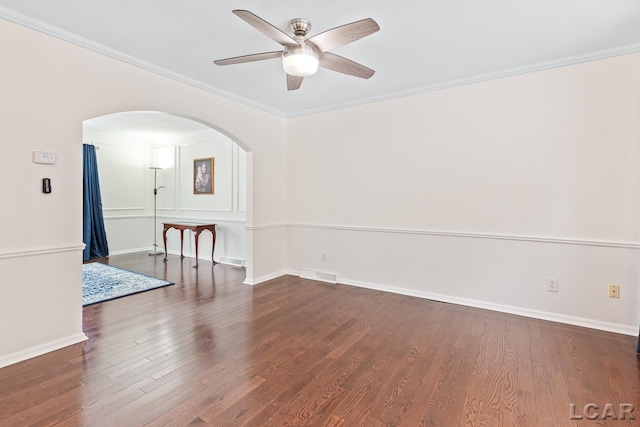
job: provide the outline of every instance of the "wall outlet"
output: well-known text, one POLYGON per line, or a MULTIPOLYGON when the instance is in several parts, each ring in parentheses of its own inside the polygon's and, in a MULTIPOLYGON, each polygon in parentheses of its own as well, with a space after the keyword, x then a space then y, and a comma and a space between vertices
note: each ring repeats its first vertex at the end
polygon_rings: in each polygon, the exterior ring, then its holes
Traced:
POLYGON ((619 298, 620 296, 620 286, 616 284, 609 284, 608 287, 608 294, 609 298, 619 298))
POLYGON ((558 292, 559 282, 557 278, 549 277, 547 279, 547 291, 550 292, 558 292))
POLYGON ((321 252, 321 261, 326 262, 327 258, 326 260, 326 252, 321 252))

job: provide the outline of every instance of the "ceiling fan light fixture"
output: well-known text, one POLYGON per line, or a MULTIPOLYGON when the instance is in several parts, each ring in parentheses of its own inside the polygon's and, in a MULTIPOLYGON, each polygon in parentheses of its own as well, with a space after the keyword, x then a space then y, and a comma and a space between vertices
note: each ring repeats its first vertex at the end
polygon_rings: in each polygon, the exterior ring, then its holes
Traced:
POLYGON ((282 63, 284 71, 288 74, 295 76, 305 77, 314 74, 318 68, 319 62, 317 53, 311 48, 307 46, 286 48, 282 58, 282 63))
POLYGON ((294 35, 290 36, 286 33, 268 22, 247 10, 238 9, 231 11, 237 16, 256 29, 274 41, 283 46, 285 50, 265 52, 222 59, 212 61, 217 65, 221 66, 281 58, 283 68, 286 73, 287 91, 300 89, 304 77, 315 74, 319 66, 329 70, 364 79, 372 77, 375 71, 358 63, 330 52, 334 49, 354 42, 370 35, 380 30, 379 26, 371 17, 336 27, 307 38, 311 25, 310 21, 301 17, 290 20, 290 28, 294 35))

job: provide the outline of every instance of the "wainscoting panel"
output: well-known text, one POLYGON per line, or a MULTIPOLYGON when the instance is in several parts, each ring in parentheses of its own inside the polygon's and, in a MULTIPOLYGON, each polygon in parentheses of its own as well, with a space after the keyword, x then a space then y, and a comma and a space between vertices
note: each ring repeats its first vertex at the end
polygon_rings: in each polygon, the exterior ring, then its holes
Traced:
POLYGON ((0 324, 6 325, 0 329, 0 367, 48 352, 87 339, 82 332, 82 270, 81 265, 83 244, 35 249, 27 251, 4 252, 0 258, 0 271, 2 300, 10 302, 0 312, 0 324))
POLYGON ((396 230, 313 224, 291 224, 288 228, 288 272, 297 273, 303 268, 335 272, 342 283, 524 315, 628 334, 636 333, 640 318, 639 290, 640 246, 637 242, 615 242, 524 236, 505 236, 477 233, 418 230, 396 230), (607 286, 610 282, 621 284, 621 299, 607 298, 607 286), (559 292, 546 292, 546 281, 549 276, 559 279, 559 292))

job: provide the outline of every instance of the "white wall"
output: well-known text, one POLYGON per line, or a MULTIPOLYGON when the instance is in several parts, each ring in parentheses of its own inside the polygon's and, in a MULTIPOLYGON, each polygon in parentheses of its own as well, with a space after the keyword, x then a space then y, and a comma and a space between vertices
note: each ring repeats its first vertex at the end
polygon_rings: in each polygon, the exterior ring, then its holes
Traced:
POLYGON ((96 145, 97 149, 96 154, 107 237, 110 253, 114 254, 149 249, 149 241, 152 237, 152 206, 149 205, 147 189, 152 187, 153 181, 149 179, 148 160, 149 154, 147 144, 143 141, 125 141, 101 135, 83 132, 83 142, 96 145), (144 230, 148 230, 145 236, 144 230))
POLYGON ((343 282, 561 320, 631 333, 638 325, 639 173, 640 55, 631 55, 293 119, 289 121, 137 68, 0 19, 0 94, 3 137, 0 176, 4 183, 2 198, 17 206, 0 210, 0 221, 6 226, 0 245, 0 366, 82 339, 80 298, 82 182, 81 151, 83 120, 122 111, 163 111, 197 119, 217 128, 247 149, 247 283, 253 283, 304 267, 337 272, 343 282), (59 162, 52 167, 31 163, 33 150, 55 151, 59 162), (606 299, 607 282, 621 283, 621 300, 606 299), (560 293, 545 293, 545 277, 560 279, 560 293), (52 178, 53 193, 45 196, 40 190, 42 177, 52 178), (327 261, 320 261, 320 252, 327 252, 327 261))
MULTIPOLYGON (((80 303, 81 290, 82 208, 82 124, 84 120, 122 111, 162 111, 197 119, 223 132, 249 150, 246 161, 254 168, 249 171, 247 221, 250 226, 285 222, 286 218, 286 121, 281 118, 152 73, 6 21, 0 19, 0 50, 3 64, 0 68, 0 113, 3 137, 0 160, 0 180, 12 184, 3 186, 2 200, 15 204, 15 208, 0 209, 0 220, 6 225, 0 244, 0 326, 0 366, 80 339, 82 311, 80 303), (31 162, 33 150, 51 151, 57 153, 58 161, 54 166, 37 165, 31 162), (46 195, 41 193, 41 180, 44 176, 52 179, 53 193, 46 195), (51 298, 48 292, 53 289, 60 298, 51 298), (47 292, 41 291, 46 279, 47 292)), ((250 262, 261 257, 262 239, 272 238, 260 230, 251 232, 247 257, 250 262)), ((250 264, 247 269, 247 279, 268 275, 287 266, 260 264, 257 268, 250 264)), ((269 253, 278 252, 286 259, 283 239, 268 246, 269 253)))
MULTIPOLYGON (((163 222, 186 221, 217 224, 215 260, 219 261, 224 258, 246 259, 246 152, 228 137, 211 129, 157 141, 125 141, 85 131, 83 140, 98 146, 97 156, 107 236, 111 255, 151 250, 154 241, 153 200, 154 171, 149 166, 164 166, 157 174, 157 186, 162 188, 158 190, 156 240, 160 249, 164 249, 162 236, 163 222), (193 159, 214 157, 214 195, 194 195, 192 189, 193 159)), ((199 237, 199 256, 203 259, 211 259, 211 235, 206 231, 199 237)), ((175 254, 180 254, 179 232, 168 230, 168 252, 175 254)), ((187 231, 184 242, 184 255, 195 257, 194 238, 187 231)))
POLYGON ((288 265, 293 273, 304 267, 337 273, 343 283, 379 288, 431 298, 487 307, 634 334, 640 320, 638 279, 640 160, 640 55, 636 54, 497 80, 288 120, 288 202, 289 210, 288 265), (621 284, 621 299, 607 299, 607 283, 621 284), (561 290, 556 294, 546 292, 546 277, 558 277, 561 290), (326 252, 327 261, 321 261, 321 252, 326 252))
MULTIPOLYGON (((159 152, 171 148, 175 150, 175 167, 158 172, 158 185, 167 187, 159 191, 157 240, 162 248, 162 222, 185 221, 216 223, 216 243, 214 257, 217 262, 223 257, 242 259, 246 259, 246 204, 247 194, 246 153, 229 138, 214 131, 173 139, 171 146, 152 147, 152 156, 158 157, 159 152), (214 169, 213 173, 214 195, 193 194, 193 159, 214 157, 214 169)), ((198 251, 200 259, 210 259, 212 242, 210 233, 206 232, 200 235, 198 251)), ((180 254, 179 232, 175 230, 167 230, 167 245, 169 253, 180 254)), ((191 233, 185 233, 184 246, 184 255, 195 257, 195 242, 191 233)))

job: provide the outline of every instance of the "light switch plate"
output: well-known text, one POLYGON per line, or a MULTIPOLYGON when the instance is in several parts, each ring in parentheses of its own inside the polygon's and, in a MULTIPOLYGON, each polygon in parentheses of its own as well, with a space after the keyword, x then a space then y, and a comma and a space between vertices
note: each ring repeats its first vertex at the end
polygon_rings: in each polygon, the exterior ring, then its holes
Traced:
POLYGON ((55 164, 56 162, 56 154, 52 152, 33 151, 33 161, 34 163, 43 164, 55 164))

